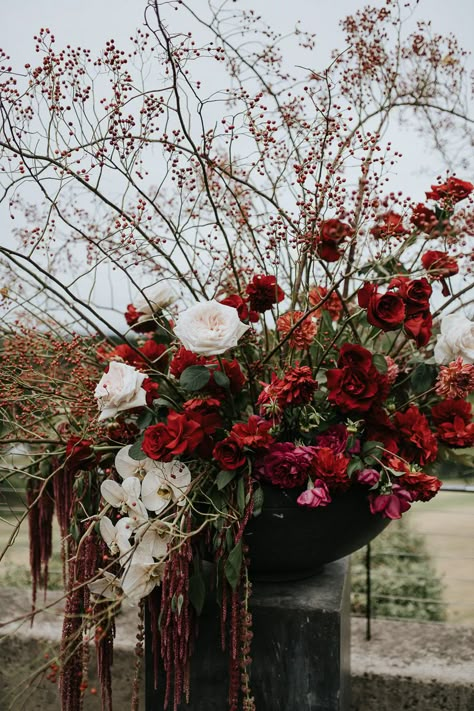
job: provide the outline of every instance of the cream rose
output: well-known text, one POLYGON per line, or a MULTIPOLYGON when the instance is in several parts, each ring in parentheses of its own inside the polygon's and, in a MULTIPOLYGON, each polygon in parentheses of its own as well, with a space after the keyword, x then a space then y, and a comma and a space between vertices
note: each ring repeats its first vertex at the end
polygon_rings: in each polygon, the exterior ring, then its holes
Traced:
POLYGON ((142 294, 134 301, 133 305, 137 311, 145 315, 150 316, 157 311, 168 306, 177 299, 177 293, 170 281, 162 281, 158 283, 143 289, 142 294))
POLYGON ((441 332, 436 343, 434 350, 434 355, 435 361, 439 364, 446 364, 454 360, 458 357, 461 357, 464 363, 474 364, 474 323, 461 313, 453 313, 444 317, 441 322, 441 332))
POLYGON ((240 338, 249 327, 240 321, 237 310, 232 307, 221 304, 214 300, 196 304, 179 315, 174 331, 177 336, 185 347, 192 352, 205 356, 220 355, 231 348, 236 347, 240 338))
POLYGON ((146 377, 146 375, 138 371, 133 367, 121 362, 111 361, 108 372, 103 375, 95 390, 94 397, 97 399, 100 412, 99 421, 116 416, 119 412, 137 407, 146 405, 146 392, 141 386, 146 377))

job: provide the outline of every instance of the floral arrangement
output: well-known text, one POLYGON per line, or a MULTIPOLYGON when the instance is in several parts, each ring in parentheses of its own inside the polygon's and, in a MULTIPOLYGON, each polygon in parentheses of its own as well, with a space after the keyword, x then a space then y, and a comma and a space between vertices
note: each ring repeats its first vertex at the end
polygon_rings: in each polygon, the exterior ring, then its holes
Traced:
MULTIPOLYGON (((262 78, 267 71, 278 87, 292 85, 273 49, 248 59, 211 21, 209 29, 224 44, 205 48, 220 63, 229 55, 229 72, 236 85, 225 100, 236 109, 233 123, 223 118, 223 137, 202 131, 203 148, 193 141, 182 101, 184 66, 198 51, 187 35, 174 46, 157 3, 151 2, 149 29, 164 54, 163 67, 172 83, 168 100, 152 101, 153 92, 139 93, 142 135, 134 138, 130 76, 123 56, 111 41, 97 66, 114 74, 114 97, 108 104, 110 128, 89 169, 73 167, 72 155, 87 155, 98 134, 79 146, 59 148, 46 167, 67 187, 70 179, 109 213, 97 223, 68 204, 57 207, 75 242, 85 236, 87 265, 107 259, 129 277, 137 295, 123 313, 127 334, 110 323, 108 333, 97 334, 98 312, 68 290, 59 298, 59 279, 44 284, 37 275, 47 273, 42 264, 6 248, 3 252, 17 271, 26 259, 25 273, 91 332, 65 331, 49 316, 49 332, 20 319, 2 338, 1 356, 5 374, 2 419, 8 430, 6 457, 24 456, 26 463, 10 465, 26 478, 34 604, 38 586, 47 586, 53 513, 60 526, 67 593, 60 664, 50 668, 50 679, 59 680, 62 708, 80 711, 87 683, 84 661, 91 635, 96 642, 103 709, 111 709, 111 666, 115 622, 122 603, 138 606, 139 629, 132 709, 137 709, 145 609, 151 623, 153 652, 166 671, 165 704, 176 708, 189 694, 189 668, 199 615, 211 591, 220 603, 222 642, 229 654, 229 710, 254 710, 250 681, 252 547, 245 530, 265 507, 265 488, 293 491, 299 507, 313 514, 357 490, 371 515, 396 520, 416 502, 428 502, 439 490, 438 463, 474 447, 471 394, 474 389, 474 324, 465 316, 463 298, 470 288, 473 183, 450 174, 435 181, 422 204, 384 193, 382 175, 391 161, 390 144, 378 159, 383 128, 398 100, 403 107, 434 69, 444 78, 435 84, 437 100, 452 115, 451 94, 442 91, 458 78, 462 53, 451 38, 445 46, 451 61, 442 61, 443 38, 414 33, 396 51, 382 48, 397 20, 397 2, 387 2, 385 11, 367 8, 344 22, 350 50, 335 58, 333 82, 312 72, 301 96, 289 94, 286 104, 262 78), (146 171, 141 155, 145 145, 160 142, 182 204, 139 186, 146 171), (116 202, 94 178, 96 166, 105 172, 117 150, 135 203, 116 202), (253 143, 257 157, 251 164, 230 153, 238 136, 253 143), (354 190, 345 185, 347 155, 360 168, 354 190), (253 93, 237 78, 252 66, 261 90, 253 93), (388 81, 382 67, 398 65, 401 56, 409 68, 388 81), (176 129, 156 126, 166 109, 179 118, 176 129), (374 97, 373 85, 385 89, 375 114, 367 96, 374 97), (366 130, 375 115, 381 119, 375 134, 366 130), (166 227, 172 233, 171 248, 159 235, 166 227), (357 128, 350 125, 349 102, 355 106, 357 128), (336 81, 340 87, 340 105, 333 101, 336 81), (210 583, 202 568, 213 562, 210 583), (304 118, 318 105, 316 119, 304 118)), ((88 101, 80 52, 54 53, 47 29, 36 40, 44 62, 31 72, 29 92, 47 98, 53 122, 63 120, 54 72, 71 74, 75 100, 88 101)), ((33 173, 45 157, 27 147, 28 132, 18 127, 11 149, 10 168, 19 155, 33 173)), ((19 109, 17 90, 8 81, 2 89, 22 120, 34 110, 19 109)), ((25 247, 42 240, 37 226, 19 231, 25 247)), ((145 56, 150 36, 139 33, 134 52, 145 56)), ((433 105, 433 87, 413 105, 433 105)), ((16 297, 23 308, 26 281, 16 297)), ((313 38, 305 33, 303 43, 312 50, 313 38)), ((38 181, 48 184, 39 168, 38 181)))

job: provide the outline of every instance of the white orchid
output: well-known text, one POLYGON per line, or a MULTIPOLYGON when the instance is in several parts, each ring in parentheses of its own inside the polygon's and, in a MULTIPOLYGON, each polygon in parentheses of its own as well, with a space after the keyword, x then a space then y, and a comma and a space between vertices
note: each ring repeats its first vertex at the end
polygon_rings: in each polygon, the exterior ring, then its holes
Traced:
POLYGON ((102 577, 88 583, 89 590, 94 594, 100 596, 113 600, 117 598, 122 593, 122 589, 119 578, 110 572, 99 568, 98 570, 102 573, 102 577))
POLYGON ((170 531, 171 527, 159 519, 155 519, 139 527, 136 531, 136 536, 141 541, 140 545, 141 549, 148 552, 153 558, 161 560, 166 558, 168 551, 168 544, 171 539, 170 531))
POLYGON ((112 555, 120 554, 122 557, 130 551, 132 547, 129 539, 136 527, 136 523, 132 518, 128 517, 122 518, 114 525, 109 517, 103 516, 100 520, 99 525, 101 536, 108 547, 112 555))
POLYGON ((150 458, 146 458, 138 461, 128 455, 132 445, 127 445, 119 450, 115 458, 115 467, 119 475, 124 479, 134 476, 142 479, 146 473, 156 467, 156 462, 150 458))
POLYGON ((164 567, 163 562, 156 562, 146 549, 140 543, 134 551, 129 563, 125 569, 121 579, 121 584, 124 594, 133 602, 137 602, 148 595, 156 586, 160 584, 163 577, 164 567))
POLYGON ((104 500, 112 506, 119 509, 130 516, 136 524, 140 523, 148 519, 148 514, 144 503, 140 500, 141 486, 140 480, 135 477, 127 477, 121 485, 111 479, 105 480, 101 486, 101 493, 104 500))
POLYGON ((167 463, 159 462, 156 467, 148 472, 145 476, 142 483, 142 500, 147 509, 156 513, 160 513, 171 501, 180 505, 184 505, 185 501, 185 496, 191 480, 191 474, 189 468, 184 464, 177 460, 167 463))

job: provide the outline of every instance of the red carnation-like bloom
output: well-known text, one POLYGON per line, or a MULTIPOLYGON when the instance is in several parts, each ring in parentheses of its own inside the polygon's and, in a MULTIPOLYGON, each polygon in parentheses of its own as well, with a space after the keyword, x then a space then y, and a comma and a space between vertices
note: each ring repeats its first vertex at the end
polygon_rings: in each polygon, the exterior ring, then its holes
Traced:
POLYGON ((327 370, 327 383, 329 391, 328 400, 336 405, 344 412, 355 412, 359 413, 366 412, 386 398, 388 391, 388 380, 375 367, 372 362, 372 353, 361 346, 353 344, 344 344, 341 349, 336 369, 327 370))
POLYGON ((446 252, 434 250, 430 250, 423 255, 421 260, 423 266, 429 274, 431 278, 440 280, 442 287, 442 292, 443 296, 448 296, 450 291, 445 279, 458 273, 459 269, 456 259, 448 255, 446 252))
POLYGON ((330 427, 324 432, 315 437, 315 443, 318 448, 330 448, 335 454, 344 453, 345 451, 349 436, 347 428, 344 424, 337 424, 330 427))
POLYGON ((272 424, 256 415, 251 415, 247 423, 238 423, 233 426, 229 436, 238 442, 241 447, 248 447, 255 450, 268 449, 274 442, 274 438, 269 434, 272 424))
POLYGON ((175 378, 179 378, 185 369, 191 366, 198 365, 202 365, 206 363, 206 359, 204 356, 200 356, 188 350, 183 346, 181 346, 174 355, 170 363, 169 371, 175 378))
POLYGON ((329 219, 321 222, 319 234, 317 241, 317 252, 320 258, 327 262, 334 262, 339 260, 343 253, 338 249, 346 238, 352 237, 353 231, 351 227, 347 224, 338 219, 329 219))
POLYGON ((260 313, 270 310, 273 305, 282 301, 285 295, 281 288, 277 285, 276 278, 270 275, 255 275, 251 283, 247 285, 246 292, 249 296, 249 301, 251 310, 260 313))
POLYGON ((287 336, 290 331, 292 331, 291 335, 288 340, 290 347, 302 350, 307 350, 313 344, 317 329, 316 323, 313 319, 312 314, 308 314, 306 318, 294 328, 295 324, 304 317, 304 312, 298 311, 291 311, 279 317, 276 324, 277 330, 283 338, 287 336))
POLYGON ((438 478, 424 473, 420 471, 412 471, 405 462, 397 457, 389 457, 388 464, 391 468, 399 472, 404 472, 397 480, 398 484, 409 492, 412 501, 427 501, 434 497, 443 483, 438 478))
POLYGON ((403 323, 405 319, 405 306, 404 301, 401 296, 391 291, 382 294, 378 293, 377 287, 373 284, 367 283, 358 291, 358 305, 367 310, 367 319, 370 324, 385 331, 397 330, 403 323))
MULTIPOLYGON (((329 297, 321 306, 319 309, 313 312, 316 317, 321 315, 321 311, 328 311, 333 321, 339 321, 343 308, 343 302, 335 290, 331 290, 329 297)), ((327 297, 328 293, 328 289, 321 286, 317 286, 310 290, 308 296, 310 305, 314 307, 318 305, 321 301, 327 297)))
POLYGON ((141 370, 145 370, 149 367, 145 358, 152 362, 155 367, 162 371, 166 369, 168 361, 167 355, 164 355, 167 349, 164 344, 160 344, 151 339, 146 341, 143 345, 135 350, 127 344, 122 344, 116 347, 111 351, 103 355, 108 360, 119 360, 141 370))
POLYGON ((399 455, 403 458, 410 462, 415 461, 420 464, 424 465, 435 460, 437 453, 437 441, 435 435, 430 431, 428 420, 415 405, 411 405, 404 413, 396 412, 393 418, 395 425, 398 431, 399 455))
POLYGON ((204 436, 204 432, 200 424, 193 419, 186 413, 177 413, 173 411, 168 414, 167 422, 150 426, 145 430, 142 450, 152 459, 166 462, 170 461, 176 456, 193 453, 201 443, 204 436))
POLYGON ((245 464, 247 460, 242 448, 238 442, 230 437, 229 437, 216 444, 213 450, 213 456, 216 461, 222 470, 229 470, 231 471, 239 468, 245 464))
POLYGON ((414 207, 410 220, 413 225, 426 234, 430 234, 438 229, 439 225, 439 222, 435 212, 422 203, 420 203, 414 207))
POLYGON ((466 398, 474 389, 474 364, 468 363, 464 363, 461 356, 460 356, 446 366, 441 366, 440 370, 436 383, 435 393, 443 398, 460 399, 466 398))
POLYGON ((149 378, 146 378, 142 383, 141 387, 146 391, 146 404, 150 407, 152 404, 154 399, 157 399, 159 396, 159 385, 155 382, 149 378))
POLYGON ((351 482, 347 474, 347 468, 351 458, 346 456, 342 453, 335 453, 334 450, 328 447, 317 447, 311 463, 312 475, 312 479, 320 479, 325 482, 328 488, 331 493, 341 493, 345 491, 349 488, 351 482))
POLYGON ((453 447, 470 447, 474 445, 474 424, 472 421, 472 407, 470 403, 464 400, 459 400, 449 399, 434 405, 431 412, 433 420, 437 427, 437 432, 439 439, 453 447))
POLYGON ((444 201, 449 204, 454 204, 468 197, 474 189, 474 185, 468 181, 464 181, 454 177, 449 177, 445 183, 431 186, 431 191, 426 192, 426 198, 437 201, 444 201))
POLYGON ((307 482, 311 469, 311 462, 314 455, 314 447, 298 446, 288 442, 274 444, 269 452, 263 458, 256 462, 255 471, 258 476, 276 486, 283 488, 294 488, 303 486, 307 482))
POLYGON ((219 303, 232 307, 237 309, 239 318, 242 322, 248 320, 251 322, 257 322, 259 318, 259 314, 255 311, 249 310, 247 300, 242 298, 239 294, 234 294, 220 300, 219 303))
POLYGON ((400 237, 408 234, 408 230, 403 226, 403 217, 399 214, 393 211, 390 211, 385 214, 380 216, 378 224, 372 227, 371 234, 377 239, 387 239, 393 237, 400 237))
POLYGON ((285 374, 283 378, 279 379, 274 375, 270 384, 266 385, 256 402, 265 410, 266 405, 273 402, 277 403, 279 409, 310 403, 314 393, 318 386, 317 382, 313 379, 311 369, 307 366, 298 366, 289 369, 285 374))

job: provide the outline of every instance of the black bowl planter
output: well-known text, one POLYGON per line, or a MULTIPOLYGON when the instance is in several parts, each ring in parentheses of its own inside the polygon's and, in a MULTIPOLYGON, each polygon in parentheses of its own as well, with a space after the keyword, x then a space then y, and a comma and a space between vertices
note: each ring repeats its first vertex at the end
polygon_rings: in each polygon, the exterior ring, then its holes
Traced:
POLYGON ((302 489, 282 489, 262 483, 264 498, 262 513, 248 522, 244 538, 249 546, 251 580, 274 582, 303 579, 317 573, 323 565, 348 555, 367 544, 387 527, 391 520, 370 512, 366 491, 354 488, 336 498, 326 507, 310 508, 299 506, 296 501, 302 489))

